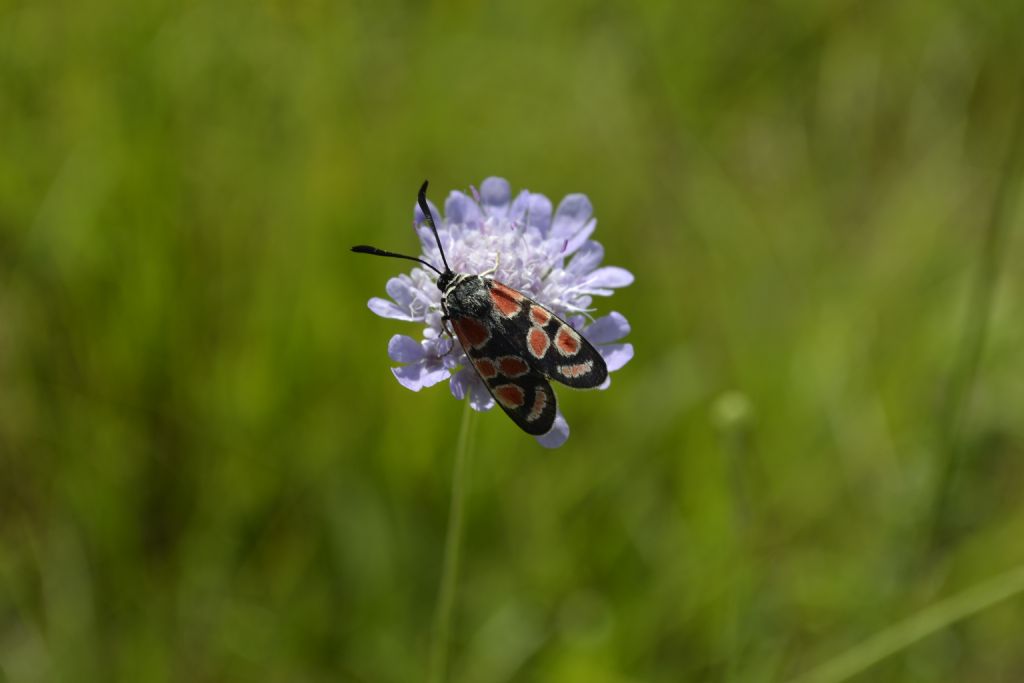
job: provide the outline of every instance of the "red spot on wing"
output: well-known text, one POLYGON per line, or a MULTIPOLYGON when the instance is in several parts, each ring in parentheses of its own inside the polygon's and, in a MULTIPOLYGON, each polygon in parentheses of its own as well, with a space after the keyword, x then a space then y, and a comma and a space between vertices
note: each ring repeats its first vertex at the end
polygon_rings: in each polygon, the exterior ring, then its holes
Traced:
POLYGON ((577 333, 567 326, 563 324, 558 330, 556 334, 555 343, 561 354, 565 356, 572 356, 576 354, 580 347, 580 339, 577 333))
POLYGON ((521 303, 523 299, 523 295, 497 282, 492 282, 489 291, 491 299, 495 306, 502 315, 507 318, 515 317, 521 311, 521 303))
POLYGON ((525 402, 525 396, 522 388, 513 384, 506 384, 496 387, 494 391, 495 396, 500 403, 507 408, 512 409, 522 407, 525 402))
POLYGON ((544 326, 551 319, 551 313, 544 308, 538 305, 531 305, 530 310, 530 318, 533 323, 540 326, 544 326))
POLYGON ((527 341, 530 352, 538 359, 543 358, 549 347, 550 341, 546 332, 541 327, 533 326, 528 333, 527 341))
POLYGON ((479 348, 486 344, 490 337, 490 333, 486 327, 480 322, 472 318, 464 318, 453 320, 453 326, 455 331, 463 345, 468 347, 479 348))
POLYGON ((557 369, 560 374, 568 378, 577 378, 585 375, 589 373, 594 365, 592 360, 585 361, 587 362, 571 365, 560 365, 557 369))
POLYGON ((547 404, 547 392, 542 386, 536 386, 533 405, 530 412, 526 418, 528 422, 534 421, 540 417, 544 410, 547 404))
POLYGON ((522 376, 529 372, 529 366, 523 359, 517 356, 503 356, 498 361, 498 366, 502 374, 511 378, 522 376))
POLYGON ((483 379, 490 379, 496 377, 498 373, 498 370, 494 363, 488 358, 481 358, 473 360, 475 368, 483 379))

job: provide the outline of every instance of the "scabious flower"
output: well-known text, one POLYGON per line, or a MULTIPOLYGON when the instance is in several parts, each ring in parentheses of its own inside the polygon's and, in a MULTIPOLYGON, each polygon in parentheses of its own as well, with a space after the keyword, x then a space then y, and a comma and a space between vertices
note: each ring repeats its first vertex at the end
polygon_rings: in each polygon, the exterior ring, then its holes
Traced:
MULTIPOLYGON (((593 296, 610 296, 615 288, 631 285, 634 275, 619 267, 600 265, 605 253, 601 244, 590 239, 596 225, 589 199, 583 194, 566 195, 552 216, 552 204, 546 196, 523 190, 512 200, 509 183, 503 178, 489 177, 469 196, 456 190, 446 199, 443 219, 434 205, 430 206, 447 259, 454 272, 483 273, 498 264, 494 279, 535 299, 582 333, 601 353, 610 372, 620 369, 633 357, 633 345, 619 342, 631 329, 625 317, 616 311, 594 320, 590 315, 593 296)), ((394 335, 387 346, 390 358, 401 365, 391 369, 399 383, 415 392, 449 378, 451 393, 459 400, 467 398, 477 411, 489 411, 495 403, 458 344, 443 333, 441 293, 435 285, 436 273, 417 266, 410 273, 389 279, 385 289, 391 300, 375 297, 368 302, 369 309, 382 317, 422 323, 424 327, 420 341, 405 335, 394 335)), ((423 259, 440 267, 442 262, 433 236, 418 205, 414 211, 414 225, 421 242, 423 259)), ((569 436, 568 425, 559 411, 551 431, 536 438, 544 447, 560 447, 569 436)), ((608 388, 610 378, 598 388, 608 388)))

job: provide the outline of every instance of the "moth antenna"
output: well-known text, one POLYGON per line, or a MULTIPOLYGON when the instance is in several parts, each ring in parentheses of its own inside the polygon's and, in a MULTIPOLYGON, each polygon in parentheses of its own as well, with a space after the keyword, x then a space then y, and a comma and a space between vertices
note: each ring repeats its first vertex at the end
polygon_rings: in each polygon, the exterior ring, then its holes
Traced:
POLYGON ((446 260, 445 254, 443 250, 437 229, 435 224, 428 204, 426 200, 426 191, 429 183, 425 179, 418 193, 418 203, 427 223, 432 230, 444 265, 447 272, 451 272, 451 269, 446 260))
POLYGON ((404 259, 418 262, 428 267, 439 275, 443 275, 443 273, 433 265, 426 261, 417 257, 382 250, 378 248, 366 245, 352 246, 351 251, 358 253, 364 253, 372 255, 396 258, 404 259))

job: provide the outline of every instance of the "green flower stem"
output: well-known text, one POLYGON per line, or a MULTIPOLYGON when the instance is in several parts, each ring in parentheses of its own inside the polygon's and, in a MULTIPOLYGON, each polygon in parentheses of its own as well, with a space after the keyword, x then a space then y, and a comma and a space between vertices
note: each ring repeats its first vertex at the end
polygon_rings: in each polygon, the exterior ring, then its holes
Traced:
POLYGON ((428 682, 441 683, 445 680, 453 609, 463 532, 463 514, 468 475, 471 446, 471 434, 474 414, 467 396, 454 458, 452 490, 445 544, 444 558, 430 653, 428 682))
POLYGON ((962 432, 971 395, 978 380, 979 370, 987 338, 997 285, 1002 271, 1007 242, 1024 169, 1024 96, 1018 96, 1017 110, 1007 147, 1006 155, 981 244, 981 250, 963 332, 949 379, 944 401, 937 421, 940 431, 940 446, 944 455, 931 512, 929 550, 934 550, 943 544, 949 521, 948 508, 965 455, 962 432))
POLYGON ((859 674, 883 659, 909 647, 918 641, 940 630, 990 607, 1024 592, 1024 564, 1010 571, 976 585, 922 610, 916 614, 883 630, 847 651, 793 681, 792 683, 838 683, 859 674))

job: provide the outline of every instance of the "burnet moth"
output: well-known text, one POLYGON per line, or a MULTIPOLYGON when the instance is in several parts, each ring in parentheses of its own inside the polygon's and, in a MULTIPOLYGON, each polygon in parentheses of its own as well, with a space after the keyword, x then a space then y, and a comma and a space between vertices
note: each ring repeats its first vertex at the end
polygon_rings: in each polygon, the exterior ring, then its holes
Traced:
POLYGON ((608 374, 605 362, 593 345, 547 307, 490 277, 497 269, 478 274, 455 273, 448 265, 426 197, 427 181, 419 189, 418 202, 426 222, 433 232, 444 267, 443 271, 422 259, 363 245, 351 247, 354 252, 416 261, 439 274, 436 283, 441 295, 444 328, 450 323, 459 342, 483 383, 498 404, 518 427, 532 435, 546 434, 551 428, 556 415, 556 397, 548 380, 553 380, 577 389, 593 388, 603 384, 608 374))

